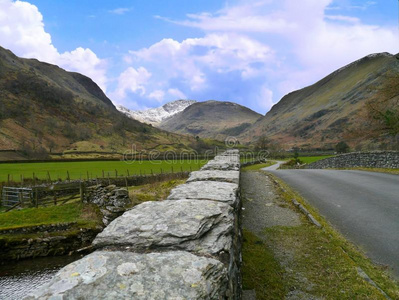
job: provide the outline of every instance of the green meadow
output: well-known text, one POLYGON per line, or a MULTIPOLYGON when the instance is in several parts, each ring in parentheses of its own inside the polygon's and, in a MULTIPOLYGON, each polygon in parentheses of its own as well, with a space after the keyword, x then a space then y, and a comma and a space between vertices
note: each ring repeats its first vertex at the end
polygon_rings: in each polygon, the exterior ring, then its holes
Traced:
POLYGON ((20 163, 10 163, 0 164, 0 182, 6 182, 10 176, 10 181, 14 181, 19 182, 22 178, 33 178, 33 174, 36 178, 43 179, 48 179, 48 173, 52 181, 59 179, 64 180, 68 178, 68 173, 70 179, 83 179, 101 177, 109 177, 135 175, 146 175, 150 174, 177 172, 184 171, 197 170, 205 164, 206 160, 185 160, 165 161, 157 160, 155 161, 135 161, 131 162, 119 161, 87 161, 65 162, 20 163))

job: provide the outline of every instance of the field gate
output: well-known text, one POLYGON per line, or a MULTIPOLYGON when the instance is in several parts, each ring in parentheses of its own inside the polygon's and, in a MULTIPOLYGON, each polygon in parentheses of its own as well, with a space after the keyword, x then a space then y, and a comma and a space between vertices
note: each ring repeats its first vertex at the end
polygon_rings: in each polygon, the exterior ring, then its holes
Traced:
POLYGON ((18 206, 22 206, 29 205, 33 203, 33 192, 31 188, 25 188, 7 187, 3 187, 2 192, 2 206, 11 209, 18 206))

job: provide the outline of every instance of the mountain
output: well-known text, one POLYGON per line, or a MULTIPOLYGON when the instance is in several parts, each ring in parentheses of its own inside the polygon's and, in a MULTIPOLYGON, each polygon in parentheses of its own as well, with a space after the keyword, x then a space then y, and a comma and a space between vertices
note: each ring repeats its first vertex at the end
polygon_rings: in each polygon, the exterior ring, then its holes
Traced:
POLYGON ((10 51, 0 47, 0 151, 9 150, 18 150, 29 156, 38 156, 46 152, 58 152, 71 153, 81 151, 114 152, 122 152, 130 148, 133 142, 137 150, 148 149, 162 149, 166 147, 170 150, 187 149, 189 144, 195 142, 194 138, 183 137, 169 133, 132 119, 117 110, 111 101, 91 79, 81 74, 66 71, 56 66, 33 59, 25 59, 17 57, 10 51))
POLYGON ((163 121, 169 118, 182 111, 188 107, 197 102, 193 100, 177 100, 172 102, 167 103, 161 107, 138 111, 133 111, 126 108, 122 106, 117 106, 117 109, 126 115, 132 118, 141 122, 151 124, 155 126, 159 125, 163 121))
POLYGON ((159 126, 161 128, 168 131, 187 135, 198 136, 201 138, 210 138, 222 140, 229 136, 237 136, 262 116, 259 114, 241 105, 229 102, 214 101, 198 102, 191 105, 179 113, 163 121, 159 126))
POLYGON ((295 146, 306 148, 331 148, 340 141, 345 141, 353 147, 359 148, 383 144, 391 139, 382 128, 388 123, 380 113, 384 114, 388 117, 396 112, 396 119, 391 118, 397 127, 398 109, 399 85, 399 55, 395 56, 388 53, 380 53, 367 56, 348 65, 334 72, 311 86, 291 93, 285 96, 264 116, 248 128, 240 135, 240 139, 247 142, 253 142, 263 136, 284 148, 295 146), (389 104, 390 108, 382 108, 372 116, 374 107, 389 104), (391 99, 395 99, 395 104, 391 99))

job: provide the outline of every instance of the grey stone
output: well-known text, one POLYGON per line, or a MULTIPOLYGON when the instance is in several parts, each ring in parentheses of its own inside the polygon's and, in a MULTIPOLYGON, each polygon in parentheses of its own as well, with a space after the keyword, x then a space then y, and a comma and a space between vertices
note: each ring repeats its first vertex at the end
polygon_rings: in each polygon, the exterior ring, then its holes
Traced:
POLYGON ((114 194, 117 196, 128 196, 128 190, 123 188, 122 189, 118 189, 114 190, 114 194))
POLYGON ((328 158, 317 161, 306 166, 307 169, 313 169, 336 168, 353 168, 362 167, 385 168, 399 168, 399 151, 374 151, 370 152, 358 152, 343 154, 328 158))
POLYGON ((236 207, 238 203, 238 185, 233 183, 220 182, 210 181, 199 181, 195 182, 192 182, 181 185, 173 189, 167 199, 170 200, 195 199, 200 200, 210 200, 223 202, 227 203, 232 206, 236 207))
POLYGON ((107 206, 106 205, 106 209, 111 212, 116 213, 120 213, 118 214, 125 212, 126 210, 127 209, 123 207, 107 206))
POLYGON ((129 198, 127 197, 121 197, 113 196, 109 198, 106 204, 108 206, 113 206, 121 208, 122 207, 126 207, 131 203, 129 198))
POLYGON ((182 299, 225 299, 227 274, 224 265, 220 262, 212 258, 200 257, 182 251, 142 254, 127 252, 115 252, 97 251, 61 269, 50 282, 29 295, 24 299, 143 299, 147 300, 182 299))
POLYGON ((239 171, 240 167, 240 161, 239 156, 232 156, 228 155, 224 156, 225 155, 218 155, 220 156, 216 156, 213 160, 209 161, 206 165, 201 168, 201 170, 222 170, 239 171))
POLYGON ((140 250, 164 248, 169 249, 177 249, 191 251, 206 254, 218 254, 223 251, 229 252, 232 246, 232 238, 234 231, 234 217, 232 208, 228 204, 212 201, 182 200, 174 201, 166 201, 156 202, 146 202, 141 204, 126 212, 120 217, 115 220, 97 236, 93 243, 94 247, 115 246, 129 246, 131 250, 140 250))
POLYGON ((232 183, 239 184, 240 176, 240 172, 238 171, 226 171, 214 170, 211 170, 207 171, 198 171, 192 172, 187 182, 204 181, 214 181, 227 182, 232 183))

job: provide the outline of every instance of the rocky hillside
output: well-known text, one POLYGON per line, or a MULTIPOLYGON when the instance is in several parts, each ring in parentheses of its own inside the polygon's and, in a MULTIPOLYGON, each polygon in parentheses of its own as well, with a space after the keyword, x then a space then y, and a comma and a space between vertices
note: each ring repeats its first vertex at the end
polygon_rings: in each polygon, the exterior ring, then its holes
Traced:
POLYGON ((79 151, 116 151, 120 152, 130 148, 130 144, 134 142, 138 150, 143 149, 155 149, 166 146, 170 149, 184 149, 195 140, 168 133, 127 117, 116 109, 112 103, 97 85, 89 78, 80 74, 66 71, 56 66, 30 59, 19 58, 9 51, 0 47, 0 150, 19 150, 28 155, 37 156, 46 152, 79 151))
POLYGON ((374 121, 380 117, 371 116, 371 109, 384 101, 391 107, 381 108, 383 113, 388 115, 393 111, 398 113, 398 107, 390 100, 399 97, 399 89, 393 90, 391 86, 399 86, 399 62, 398 57, 387 53, 380 53, 367 56, 336 71, 313 85, 291 93, 282 98, 269 112, 241 134, 240 138, 247 142, 253 142, 260 137, 264 136, 283 147, 288 148, 295 146, 306 148, 332 148, 338 141, 346 141, 350 146, 359 149, 389 143, 393 140, 384 132, 384 117, 381 117, 379 122, 374 121), (389 99, 386 99, 388 90, 390 92, 389 99))
POLYGON ((161 107, 138 111, 133 111, 126 108, 122 106, 117 106, 117 109, 126 115, 134 119, 144 123, 151 124, 157 127, 160 123, 182 111, 193 104, 197 102, 193 100, 177 100, 172 102, 167 103, 161 107))
POLYGON ((195 136, 199 136, 201 138, 212 138, 222 140, 229 136, 237 136, 250 126, 261 117, 261 115, 241 105, 229 102, 213 101, 208 101, 204 102, 198 102, 191 105, 181 112, 172 117, 167 119, 160 124, 159 127, 168 131, 195 136))

